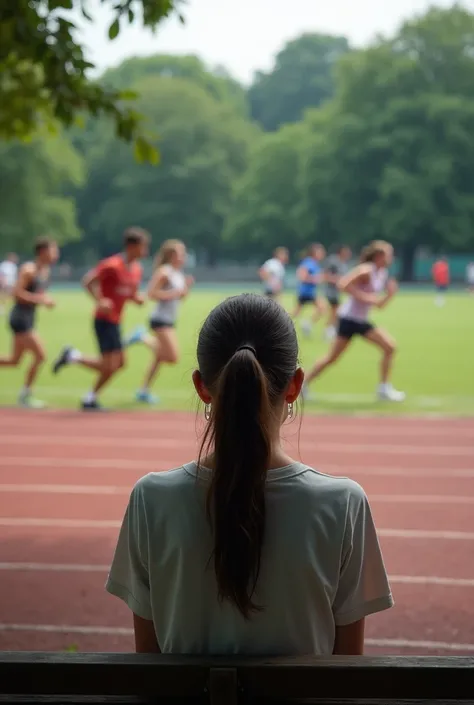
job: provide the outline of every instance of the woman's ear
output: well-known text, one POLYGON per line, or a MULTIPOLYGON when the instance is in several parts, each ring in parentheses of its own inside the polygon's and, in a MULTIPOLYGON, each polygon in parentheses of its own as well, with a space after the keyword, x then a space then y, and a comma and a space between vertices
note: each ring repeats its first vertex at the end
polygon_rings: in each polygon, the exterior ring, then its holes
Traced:
POLYGON ((287 389, 285 400, 288 403, 294 403, 300 394, 303 385, 304 379, 304 372, 302 368, 298 367, 287 389))
POLYGON ((208 391, 203 382, 201 374, 199 370, 195 370, 192 375, 193 383, 197 393, 202 402, 206 404, 210 404, 212 400, 211 396, 208 391))

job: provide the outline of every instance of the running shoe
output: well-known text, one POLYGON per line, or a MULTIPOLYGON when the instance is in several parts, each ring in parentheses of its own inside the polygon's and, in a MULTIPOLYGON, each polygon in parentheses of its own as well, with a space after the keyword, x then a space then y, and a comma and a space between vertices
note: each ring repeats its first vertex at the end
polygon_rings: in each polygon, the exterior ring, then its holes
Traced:
POLYGON ((61 368, 69 364, 70 358, 70 354, 72 350, 72 346, 65 346, 62 350, 60 354, 53 364, 52 369, 53 374, 57 375, 61 368))
POLYGON ((36 409, 42 409, 46 407, 46 405, 44 402, 34 398, 29 395, 20 395, 18 403, 21 406, 25 408, 36 409))
POLYGON ((81 407, 83 411, 94 411, 99 412, 106 411, 106 409, 96 400, 92 400, 94 401, 82 401, 81 403, 81 407))
POLYGON ((378 389, 378 396, 379 400, 389 401, 396 402, 402 402, 406 399, 406 395, 404 392, 396 390, 391 384, 381 384, 378 389))
POLYGON ((128 336, 124 340, 124 346, 128 347, 128 346, 142 342, 143 338, 146 334, 146 330, 143 326, 139 326, 128 336))
POLYGON ((159 403, 159 399, 146 390, 139 390, 136 394, 136 400, 141 403, 152 405, 159 403))

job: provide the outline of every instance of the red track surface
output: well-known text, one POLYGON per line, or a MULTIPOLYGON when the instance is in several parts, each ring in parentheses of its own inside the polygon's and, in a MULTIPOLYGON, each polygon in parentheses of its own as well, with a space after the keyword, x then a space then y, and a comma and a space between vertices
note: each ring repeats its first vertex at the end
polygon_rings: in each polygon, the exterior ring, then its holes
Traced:
MULTIPOLYGON (((75 643, 81 651, 132 651, 131 618, 126 607, 102 589, 130 488, 140 476, 150 471, 168 469, 195 457, 196 437, 195 416, 184 414, 138 414, 82 415, 70 412, 31 413, 4 409, 0 417, 0 649, 62 650, 75 643)), ((329 473, 349 475, 362 484, 371 501, 396 602, 396 608, 367 620, 367 652, 378 653, 474 654, 474 422, 470 420, 376 419, 306 417, 302 423, 299 446, 297 422, 286 428, 289 449, 307 463, 329 473)))

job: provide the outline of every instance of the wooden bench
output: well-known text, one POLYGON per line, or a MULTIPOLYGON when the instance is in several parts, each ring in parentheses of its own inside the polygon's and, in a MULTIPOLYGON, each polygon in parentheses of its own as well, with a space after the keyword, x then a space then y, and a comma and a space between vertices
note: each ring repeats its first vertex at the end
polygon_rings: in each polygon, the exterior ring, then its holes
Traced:
POLYGON ((162 705, 236 705, 240 703, 279 705, 385 705, 414 702, 441 705, 474 703, 474 657, 447 657, 279 658, 204 658, 126 654, 88 654, 0 652, 0 702, 27 705, 38 703, 133 705, 155 703, 162 705))

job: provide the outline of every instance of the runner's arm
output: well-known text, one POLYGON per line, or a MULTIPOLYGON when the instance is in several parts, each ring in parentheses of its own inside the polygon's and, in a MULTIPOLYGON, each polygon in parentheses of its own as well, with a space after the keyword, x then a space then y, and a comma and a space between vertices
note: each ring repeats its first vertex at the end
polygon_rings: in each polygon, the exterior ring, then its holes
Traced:
POLYGON ((370 265, 366 264, 360 264, 339 280, 338 285, 339 290, 348 294, 361 303, 365 304, 379 306, 381 299, 377 294, 361 291, 358 285, 362 282, 361 281, 369 276, 371 269, 370 265))
POLYGON ((172 289, 168 290, 164 288, 169 280, 166 270, 162 267, 159 267, 154 273, 150 281, 147 294, 149 299, 156 301, 168 301, 183 298, 184 292, 176 289, 172 289))

